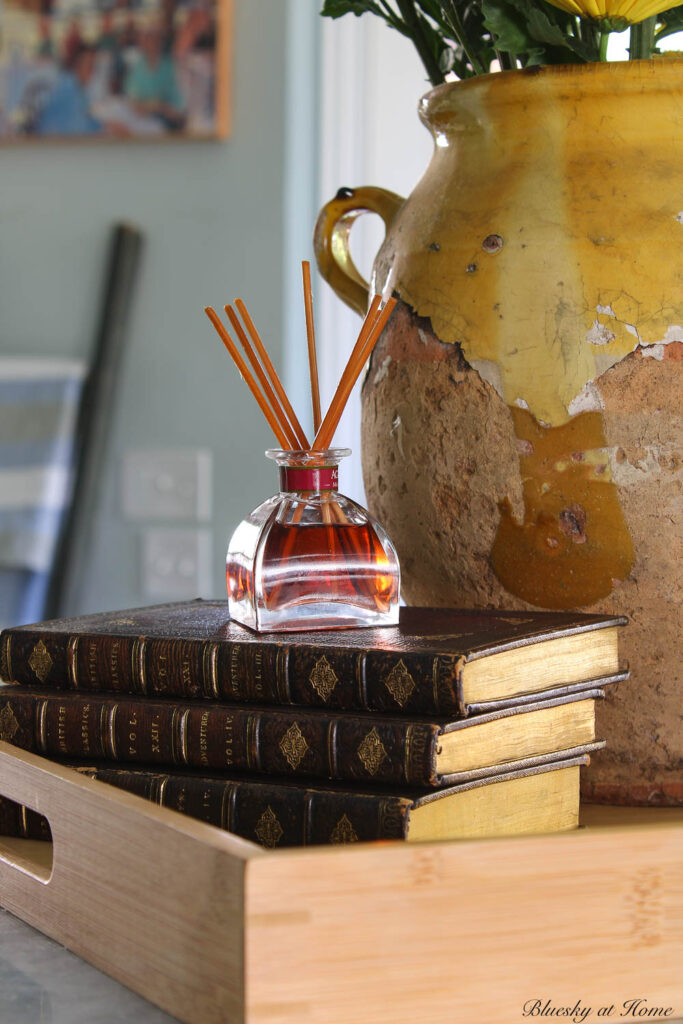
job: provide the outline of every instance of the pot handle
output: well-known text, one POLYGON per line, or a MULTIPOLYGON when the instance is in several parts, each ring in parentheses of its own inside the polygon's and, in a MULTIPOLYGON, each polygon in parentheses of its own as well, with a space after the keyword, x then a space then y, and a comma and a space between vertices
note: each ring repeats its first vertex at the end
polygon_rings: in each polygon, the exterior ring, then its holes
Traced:
POLYGON ((368 307, 370 286, 361 275, 352 259, 349 246, 349 238, 352 225, 358 216, 365 213, 376 213, 383 219, 387 231, 405 200, 393 192, 378 187, 366 186, 354 189, 341 188, 333 199, 324 206, 319 215, 314 232, 314 250, 319 271, 340 298, 361 316, 365 316, 368 307))

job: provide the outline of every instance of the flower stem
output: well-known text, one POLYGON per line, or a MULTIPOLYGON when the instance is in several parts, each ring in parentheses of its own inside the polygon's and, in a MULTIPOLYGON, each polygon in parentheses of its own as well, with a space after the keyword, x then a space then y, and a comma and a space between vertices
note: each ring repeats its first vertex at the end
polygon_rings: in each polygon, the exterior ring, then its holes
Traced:
POLYGON ((431 50, 423 30, 420 18, 412 0, 397 0, 397 5, 403 20, 409 29, 414 42, 428 75, 431 84, 435 86, 444 82, 444 76, 431 50))
POLYGON ((600 61, 607 61, 607 52, 610 33, 603 31, 600 36, 599 53, 599 57, 600 61))
POLYGON ((629 60, 646 59, 651 58, 655 50, 655 32, 657 16, 655 15, 637 24, 631 26, 630 33, 629 60))
POLYGON ((488 69, 479 60, 477 55, 471 45, 458 11, 456 3, 450 2, 444 11, 456 40, 461 46, 473 69, 475 75, 485 74, 488 69))

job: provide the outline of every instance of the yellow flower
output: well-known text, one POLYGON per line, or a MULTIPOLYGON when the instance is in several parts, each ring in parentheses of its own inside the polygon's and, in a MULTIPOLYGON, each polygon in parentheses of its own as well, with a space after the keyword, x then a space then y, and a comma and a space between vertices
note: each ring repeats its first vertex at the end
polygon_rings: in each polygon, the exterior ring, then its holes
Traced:
POLYGON ((571 14, 597 21, 623 22, 627 25, 634 24, 670 8, 673 0, 548 0, 555 6, 571 14))

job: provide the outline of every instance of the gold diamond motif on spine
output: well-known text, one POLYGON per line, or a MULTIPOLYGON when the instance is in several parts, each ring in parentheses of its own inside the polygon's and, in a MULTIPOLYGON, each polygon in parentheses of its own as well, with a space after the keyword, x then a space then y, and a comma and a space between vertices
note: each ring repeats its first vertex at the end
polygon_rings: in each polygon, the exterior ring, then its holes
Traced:
POLYGON ((19 724, 14 714, 9 701, 0 712, 0 740, 6 741, 11 743, 19 728, 19 724))
POLYGON ((358 748, 357 753, 365 768, 370 775, 374 775, 387 756, 387 754, 376 728, 374 727, 364 738, 358 748))
POLYGON ((283 830, 275 814, 269 804, 261 816, 255 828, 255 834, 262 845, 271 848, 275 847, 280 840, 283 834, 283 830))
POLYGON ((44 682, 48 675, 52 666, 53 661, 43 641, 41 639, 33 649, 28 662, 31 669, 40 681, 44 682))
POLYGON ((332 831, 330 835, 330 843, 339 844, 345 844, 354 842, 358 842, 358 837, 353 827, 351 822, 346 814, 344 814, 332 831))
POLYGON ((309 746, 296 721, 289 728, 281 740, 279 746, 284 756, 292 769, 296 769, 308 750, 309 746))
POLYGON ((317 660, 309 677, 309 681, 318 694, 326 701, 333 691, 338 681, 338 677, 329 663, 324 655, 323 656, 317 660))
POLYGON ((385 684, 387 689, 400 707, 404 706, 406 702, 412 694, 416 685, 412 676, 405 665, 404 661, 401 659, 394 667, 387 677, 385 684))

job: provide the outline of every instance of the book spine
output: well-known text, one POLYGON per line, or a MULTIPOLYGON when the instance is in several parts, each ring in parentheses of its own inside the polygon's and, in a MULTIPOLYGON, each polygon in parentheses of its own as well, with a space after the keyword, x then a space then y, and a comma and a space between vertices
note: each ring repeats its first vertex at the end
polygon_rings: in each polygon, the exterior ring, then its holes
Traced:
POLYGON ((235 705, 184 704, 97 696, 38 694, 17 688, 0 694, 1 737, 18 746, 50 756, 68 756, 222 770, 226 769, 276 775, 430 786, 438 784, 435 768, 438 727, 427 723, 301 711, 294 709, 252 709, 235 705))
POLYGON ((405 838, 408 814, 412 801, 402 796, 383 796, 353 792, 329 792, 291 785, 286 786, 242 780, 229 780, 160 774, 144 770, 98 769, 81 769, 85 774, 270 848, 405 838))
POLYGON ((411 653, 398 654, 379 650, 318 647, 298 644, 289 646, 261 641, 238 643, 216 640, 159 639, 95 634, 80 635, 9 629, 0 634, 1 678, 21 684, 86 692, 111 691, 136 694, 330 708, 338 710, 369 710, 392 714, 433 714, 453 716, 465 713, 459 699, 460 667, 458 658, 411 653))

